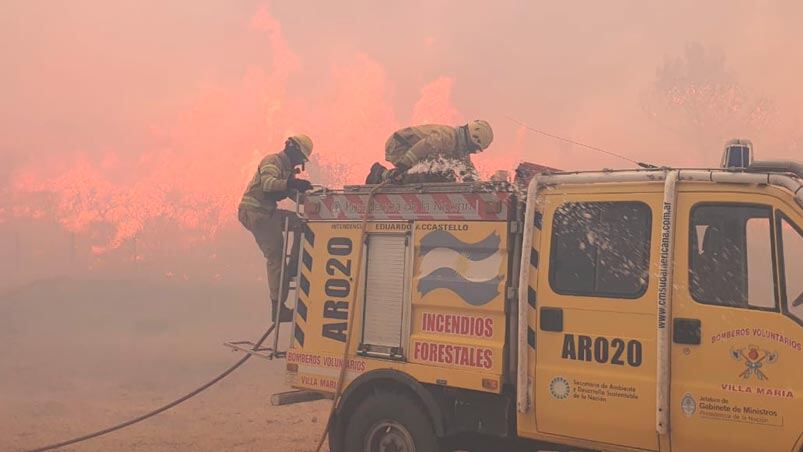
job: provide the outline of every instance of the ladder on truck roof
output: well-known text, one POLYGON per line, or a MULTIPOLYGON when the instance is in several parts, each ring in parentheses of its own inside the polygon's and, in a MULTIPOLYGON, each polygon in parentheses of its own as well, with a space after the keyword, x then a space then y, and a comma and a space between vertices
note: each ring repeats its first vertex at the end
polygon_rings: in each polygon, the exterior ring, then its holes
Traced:
MULTIPOLYGON (((273 322, 266 335, 273 334, 272 346, 258 346, 252 341, 233 341, 225 342, 224 345, 232 349, 269 360, 286 358, 286 350, 280 350, 278 344, 281 325, 279 314, 284 301, 283 297, 284 291, 288 291, 287 301, 291 298, 289 293, 293 293, 292 314, 294 319, 298 302, 298 280, 300 273, 301 258, 294 262, 293 257, 293 251, 299 247, 304 235, 302 228, 291 228, 290 223, 290 216, 286 215, 284 220, 283 235, 282 262, 279 291, 282 303, 277 304, 277 312, 273 313, 273 322), (288 274, 287 270, 294 270, 288 274)), ((292 390, 271 394, 271 405, 278 406, 317 400, 330 397, 329 395, 310 390, 292 390)), ((295 216, 300 219, 300 197, 297 196, 295 216)), ((294 333, 295 322, 291 322, 291 337, 294 333)))
MULTIPOLYGON (((300 259, 294 262, 292 253, 303 238, 303 233, 297 228, 290 227, 290 215, 286 215, 284 219, 283 234, 282 262, 279 291, 280 301, 276 307, 277 312, 272 313, 273 320, 268 333, 273 335, 271 346, 258 346, 252 341, 227 341, 223 345, 237 351, 246 353, 270 360, 277 358, 284 358, 287 350, 280 350, 278 344, 281 327, 280 316, 281 308, 290 297, 290 293, 293 293, 292 315, 295 316, 295 307, 297 303, 297 293, 300 259), (282 297, 286 290, 288 294, 287 298, 282 297), (289 275, 288 270, 293 270, 289 275), (291 269, 294 264, 295 268, 291 269)), ((295 216, 299 219, 299 200, 297 196, 295 216)))

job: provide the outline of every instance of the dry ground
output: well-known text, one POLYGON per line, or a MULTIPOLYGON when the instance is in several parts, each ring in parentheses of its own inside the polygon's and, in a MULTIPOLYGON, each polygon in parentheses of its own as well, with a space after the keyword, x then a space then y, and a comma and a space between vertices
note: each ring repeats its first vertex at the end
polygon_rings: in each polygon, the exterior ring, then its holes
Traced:
MULTIPOLYGON (((240 355, 220 345, 224 340, 257 338, 263 330, 265 306, 260 286, 251 287, 143 281, 79 281, 57 280, 40 282, 0 295, 0 451, 24 450, 84 434, 139 415, 194 389, 233 363, 240 355)), ((62 450, 88 451, 311 451, 323 428, 329 400, 274 408, 269 403, 270 394, 284 390, 283 361, 268 362, 254 357, 235 373, 195 398, 163 414, 127 429, 62 450)))

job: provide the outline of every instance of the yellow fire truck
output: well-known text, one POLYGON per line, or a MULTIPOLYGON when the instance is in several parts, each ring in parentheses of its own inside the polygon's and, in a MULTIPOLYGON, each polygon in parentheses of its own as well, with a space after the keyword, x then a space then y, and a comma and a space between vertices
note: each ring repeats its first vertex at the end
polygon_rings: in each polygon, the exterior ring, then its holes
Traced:
POLYGON ((621 171, 536 173, 530 180, 394 186, 356 186, 313 194, 306 199, 295 280, 295 317, 286 358, 287 377, 294 388, 334 396, 337 404, 328 434, 331 451, 543 450, 670 451, 802 451, 803 435, 803 166, 795 162, 751 162, 747 165, 709 169, 644 169, 621 171))

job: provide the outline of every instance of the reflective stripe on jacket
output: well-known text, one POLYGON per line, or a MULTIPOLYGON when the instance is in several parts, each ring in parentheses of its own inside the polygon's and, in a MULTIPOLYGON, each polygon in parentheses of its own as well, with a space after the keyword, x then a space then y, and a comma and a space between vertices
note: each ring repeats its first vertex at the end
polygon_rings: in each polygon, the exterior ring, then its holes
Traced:
POLYGON ((287 181, 292 176, 294 169, 284 151, 276 154, 270 154, 263 158, 253 178, 249 183, 241 201, 240 205, 248 208, 274 210, 278 201, 289 196, 287 188, 287 181))

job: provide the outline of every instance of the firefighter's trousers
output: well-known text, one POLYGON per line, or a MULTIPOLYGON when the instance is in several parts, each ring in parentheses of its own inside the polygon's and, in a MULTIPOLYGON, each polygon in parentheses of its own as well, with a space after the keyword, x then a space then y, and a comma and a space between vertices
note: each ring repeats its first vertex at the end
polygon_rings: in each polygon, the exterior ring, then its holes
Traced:
MULTIPOLYGON (((279 290, 282 268, 284 264, 283 249, 283 230, 286 217, 290 219, 290 229, 294 230, 300 221, 294 212, 275 208, 261 209, 252 209, 245 207, 240 207, 238 214, 239 219, 243 226, 251 232, 267 261, 267 273, 270 299, 273 304, 280 300, 283 304, 286 299, 288 292, 287 283, 280 299, 279 290)), ((293 269, 291 264, 285 272, 286 277, 293 269)), ((293 249, 297 248, 299 244, 294 242, 293 249)), ((295 256, 296 252, 291 254, 295 256)))

